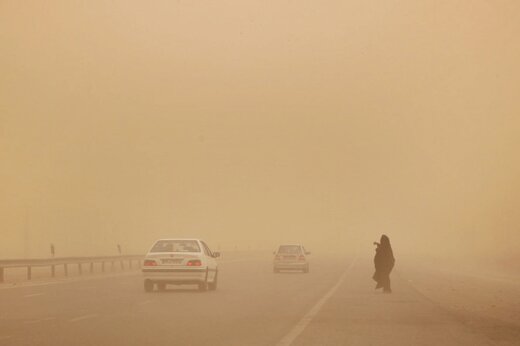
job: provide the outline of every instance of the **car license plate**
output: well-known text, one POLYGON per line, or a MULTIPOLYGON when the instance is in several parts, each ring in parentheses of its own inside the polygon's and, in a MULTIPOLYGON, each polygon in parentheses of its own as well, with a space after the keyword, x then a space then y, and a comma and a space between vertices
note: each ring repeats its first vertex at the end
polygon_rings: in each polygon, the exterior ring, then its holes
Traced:
POLYGON ((162 259, 162 263, 165 264, 178 264, 182 262, 182 259, 162 259))

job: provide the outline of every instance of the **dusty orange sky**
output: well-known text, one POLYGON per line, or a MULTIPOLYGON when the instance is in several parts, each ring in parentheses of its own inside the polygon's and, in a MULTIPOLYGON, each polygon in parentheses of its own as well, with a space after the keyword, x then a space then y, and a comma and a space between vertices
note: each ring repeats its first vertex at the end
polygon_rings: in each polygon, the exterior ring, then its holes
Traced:
POLYGON ((388 234, 399 251, 436 252, 516 253, 519 245, 520 150, 520 4, 516 1, 305 1, 27 1, 0 1, 0 257, 45 256, 52 241, 60 255, 113 253, 120 242, 127 252, 143 252, 156 237, 198 236, 221 248, 272 248, 283 241, 300 241, 317 250, 367 247, 383 233, 388 234))

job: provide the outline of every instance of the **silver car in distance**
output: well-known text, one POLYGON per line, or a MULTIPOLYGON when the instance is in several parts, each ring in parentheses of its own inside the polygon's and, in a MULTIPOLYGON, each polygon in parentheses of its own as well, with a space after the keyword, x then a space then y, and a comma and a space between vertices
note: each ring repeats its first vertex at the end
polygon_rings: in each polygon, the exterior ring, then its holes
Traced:
POLYGON ((306 256, 311 254, 301 245, 299 244, 283 244, 285 245, 280 245, 277 251, 273 253, 275 256, 273 266, 273 272, 277 273, 281 270, 297 270, 302 271, 305 273, 309 273, 309 263, 306 256))
POLYGON ((218 275, 218 267, 216 259, 221 255, 217 252, 212 252, 204 241, 197 239, 160 239, 155 242, 143 261, 142 270, 144 281, 144 288, 146 292, 152 292, 155 286, 160 290, 165 290, 167 284, 178 285, 190 284, 197 285, 200 291, 213 290, 217 289, 218 275))

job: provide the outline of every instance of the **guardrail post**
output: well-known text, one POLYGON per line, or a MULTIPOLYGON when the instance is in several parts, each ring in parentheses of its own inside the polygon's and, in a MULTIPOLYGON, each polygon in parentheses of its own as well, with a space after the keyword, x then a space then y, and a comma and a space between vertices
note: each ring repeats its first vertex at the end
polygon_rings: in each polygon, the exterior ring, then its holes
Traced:
POLYGON ((64 263, 64 274, 66 278, 68 275, 68 267, 67 263, 64 263))
POLYGON ((32 278, 32 268, 33 267, 29 266, 27 268, 27 280, 31 280, 32 278))
POLYGON ((92 274, 94 271, 94 264, 92 261, 90 264, 90 273, 92 274))
POLYGON ((129 269, 132 269, 132 259, 129 259, 129 269))
POLYGON ((120 261, 121 267, 121 269, 124 270, 124 261, 122 260, 120 261))
POLYGON ((115 269, 115 262, 113 261, 111 263, 112 265, 111 268, 113 272, 115 269))
POLYGON ((4 268, 2 267, 0 267, 0 283, 3 283, 4 281, 4 268))
POLYGON ((105 270, 105 261, 102 261, 101 265, 102 265, 101 269, 104 274, 105 270))
POLYGON ((53 277, 54 279, 55 275, 55 265, 53 265, 55 264, 51 265, 51 277, 53 277))
POLYGON ((82 275, 82 264, 80 261, 78 264, 78 271, 79 275, 82 275))

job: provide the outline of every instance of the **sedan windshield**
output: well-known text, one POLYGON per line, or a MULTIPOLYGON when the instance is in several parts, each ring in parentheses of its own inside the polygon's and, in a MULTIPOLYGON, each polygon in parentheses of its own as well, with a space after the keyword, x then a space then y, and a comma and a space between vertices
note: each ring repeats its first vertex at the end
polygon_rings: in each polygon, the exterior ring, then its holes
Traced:
POLYGON ((201 252, 200 247, 197 241, 193 240, 160 240, 153 246, 150 252, 201 252))

